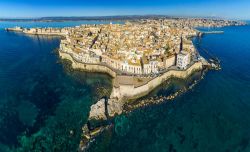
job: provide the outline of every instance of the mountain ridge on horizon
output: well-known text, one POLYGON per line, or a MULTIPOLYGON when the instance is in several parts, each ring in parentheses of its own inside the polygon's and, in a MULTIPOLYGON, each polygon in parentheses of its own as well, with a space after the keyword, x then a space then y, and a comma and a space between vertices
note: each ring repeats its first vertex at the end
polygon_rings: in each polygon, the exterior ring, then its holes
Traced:
POLYGON ((103 16, 54 16, 36 17, 29 17, 11 18, 5 17, 7 18, 1 18, 0 16, 0 21, 45 21, 43 22, 50 21, 76 21, 93 20, 127 20, 146 19, 153 19, 172 18, 176 18, 174 19, 183 18, 195 18, 214 19, 225 19, 221 17, 211 17, 193 16, 180 16, 162 15, 158 15, 150 14, 148 15, 121 15, 103 16))

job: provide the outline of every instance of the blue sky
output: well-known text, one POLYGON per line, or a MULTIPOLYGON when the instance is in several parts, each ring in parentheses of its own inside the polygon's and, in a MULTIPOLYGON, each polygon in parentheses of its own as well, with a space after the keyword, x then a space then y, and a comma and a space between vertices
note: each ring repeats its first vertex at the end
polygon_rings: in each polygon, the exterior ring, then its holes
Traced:
POLYGON ((250 19, 250 0, 0 0, 0 17, 10 17, 14 18, 19 17, 33 17, 56 16, 98 16, 121 15, 137 15, 158 14, 163 15, 182 16, 221 17, 231 19, 250 19))

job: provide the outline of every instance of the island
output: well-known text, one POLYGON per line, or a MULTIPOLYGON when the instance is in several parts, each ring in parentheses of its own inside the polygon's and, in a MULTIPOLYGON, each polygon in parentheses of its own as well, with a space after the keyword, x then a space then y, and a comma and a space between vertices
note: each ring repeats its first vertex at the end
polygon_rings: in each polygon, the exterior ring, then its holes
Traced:
MULTIPOLYGON (((26 28, 18 27, 5 29, 11 31, 22 32, 26 34, 41 35, 58 35, 62 37, 58 51, 59 55, 62 59, 66 59, 70 61, 73 68, 91 72, 95 72, 108 73, 112 78, 113 87, 110 97, 104 97, 91 106, 88 122, 83 127, 83 136, 79 148, 81 151, 86 150, 95 137, 104 130, 112 127, 112 120, 115 116, 139 107, 147 105, 147 103, 140 103, 136 106, 130 105, 131 102, 146 95, 159 86, 171 78, 175 78, 186 79, 195 72, 210 68, 219 69, 219 62, 215 59, 208 60, 202 57, 193 44, 192 38, 198 36, 202 36, 202 32, 197 30, 196 27, 216 27, 244 25, 244 22, 222 20, 206 19, 199 19, 195 18, 191 19, 184 18, 172 19, 143 19, 127 21, 123 24, 105 24, 83 25, 74 27, 60 28, 26 28)), ((157 103, 168 100, 172 100, 178 93, 150 103, 157 103)), ((217 31, 208 33, 222 33, 217 31)))

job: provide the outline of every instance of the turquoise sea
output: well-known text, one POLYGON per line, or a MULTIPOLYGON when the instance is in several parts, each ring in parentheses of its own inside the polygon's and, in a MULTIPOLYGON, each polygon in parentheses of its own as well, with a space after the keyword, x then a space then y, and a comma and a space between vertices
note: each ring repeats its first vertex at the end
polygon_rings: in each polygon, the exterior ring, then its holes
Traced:
MULTIPOLYGON (((202 49, 206 49, 221 60, 222 71, 209 71, 204 78, 191 90, 181 95, 171 102, 167 102, 138 109, 128 114, 117 117, 113 129, 102 134, 92 145, 89 151, 125 151, 132 152, 136 151, 173 152, 250 152, 250 47, 250 26, 216 28, 215 30, 223 30, 225 34, 217 34, 205 35, 200 39, 193 40, 202 55, 202 49)), ((104 74, 97 74, 71 70, 68 62, 60 60, 55 50, 59 45, 59 37, 29 36, 18 33, 6 32, 4 28, 18 25, 29 27, 56 27, 73 26, 82 24, 82 22, 69 22, 48 23, 0 22, 0 151, 77 151, 81 133, 81 128, 87 119, 91 104, 95 103, 101 96, 110 94, 111 78, 104 74)), ((171 90, 175 90, 188 83, 183 80, 174 80, 168 89, 163 86, 154 91, 150 96, 167 95, 171 90)), ((98 22, 83 22, 93 24, 98 22)))

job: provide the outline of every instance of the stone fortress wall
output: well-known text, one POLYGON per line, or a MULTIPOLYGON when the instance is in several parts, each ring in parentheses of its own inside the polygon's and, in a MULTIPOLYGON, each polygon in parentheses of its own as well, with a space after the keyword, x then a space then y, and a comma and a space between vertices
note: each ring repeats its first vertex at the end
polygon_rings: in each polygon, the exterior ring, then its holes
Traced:
POLYGON ((103 65, 93 64, 85 63, 87 64, 85 64, 81 62, 76 61, 70 54, 63 52, 59 50, 59 55, 62 59, 66 59, 71 61, 72 63, 72 68, 74 69, 78 69, 91 72, 97 72, 104 73, 108 74, 114 78, 116 77, 116 72, 115 72, 111 69, 103 65))
MULTIPOLYGON (((150 92, 164 82, 171 78, 177 78, 184 79, 191 75, 194 71, 202 70, 203 66, 202 62, 195 62, 195 63, 185 70, 176 70, 172 69, 168 71, 163 74, 156 77, 152 79, 143 85, 139 86, 135 86, 134 84, 120 84, 117 86, 113 86, 113 87, 110 99, 114 98, 121 99, 125 98, 128 99, 136 99, 144 96, 150 92)), ((84 63, 76 61, 69 53, 66 53, 60 50, 59 54, 62 59, 66 59, 71 61, 72 63, 72 68, 76 69, 80 69, 86 71, 93 72, 97 72, 109 74, 111 76, 115 79, 117 76, 116 72, 111 69, 108 67, 103 65, 95 64, 84 63)))
MULTIPOLYGON (((191 75, 193 71, 197 71, 202 69, 203 65, 202 61, 197 61, 191 64, 188 68, 184 70, 180 70, 175 68, 171 68, 163 73, 152 76, 151 75, 145 76, 146 75, 137 76, 133 76, 133 74, 138 75, 142 74, 141 71, 140 66, 134 66, 123 65, 123 63, 113 61, 106 57, 102 55, 102 62, 100 62, 100 57, 94 56, 89 55, 85 57, 84 54, 75 54, 72 51, 70 46, 66 46, 61 40, 59 51, 59 56, 63 59, 71 60, 73 69, 78 69, 90 72, 97 72, 109 74, 113 79, 113 86, 112 90, 111 95, 107 102, 108 115, 111 117, 118 115, 122 113, 124 104, 131 100, 137 99, 146 95, 164 82, 171 78, 179 78, 184 79, 191 75), (138 84, 138 83, 134 80, 138 78, 147 80, 138 84), (126 80, 118 81, 116 80, 127 78, 126 80), (125 73, 129 73, 134 73, 131 75, 125 73), (126 74, 121 75, 121 72, 126 74)), ((105 111, 99 109, 101 108, 98 105, 103 102, 100 100, 95 104, 91 106, 91 109, 89 119, 105 119, 105 111)), ((21 31, 27 34, 33 34, 58 35, 63 36, 67 33, 60 31, 54 31, 50 29, 45 30, 41 29, 32 29, 28 31, 26 30, 21 31)), ((165 65, 167 67, 172 67, 175 63, 175 56, 170 56, 165 65)), ((145 72, 151 73, 156 66, 150 64, 148 68, 144 65, 146 69, 150 69, 145 72)), ((94 52, 95 55, 99 53, 94 52)))
POLYGON ((118 98, 118 99, 126 97, 124 98, 129 99, 136 99, 142 97, 146 95, 154 89, 160 85, 164 82, 171 78, 177 78, 184 79, 191 75, 194 71, 197 71, 202 69, 203 67, 202 62, 197 62, 185 70, 170 70, 161 75, 154 78, 148 82, 144 85, 140 86, 137 87, 131 84, 132 85, 126 85, 120 84, 118 87, 116 86, 113 87, 112 93, 110 98, 118 98))

